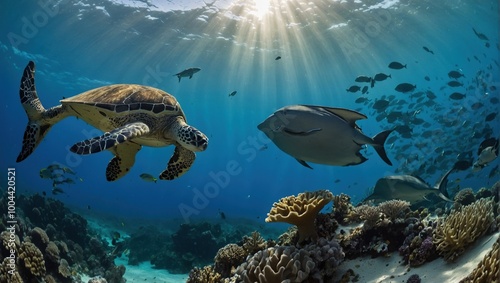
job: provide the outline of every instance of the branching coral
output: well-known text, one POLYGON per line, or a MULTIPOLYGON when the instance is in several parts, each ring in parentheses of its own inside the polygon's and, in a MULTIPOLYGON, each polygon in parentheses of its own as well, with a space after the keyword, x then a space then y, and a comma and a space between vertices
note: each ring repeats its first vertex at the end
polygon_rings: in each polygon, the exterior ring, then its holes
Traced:
POLYGON ((243 239, 243 247, 245 250, 247 254, 252 255, 256 252, 265 248, 266 246, 266 241, 262 237, 259 232, 255 231, 253 232, 252 232, 251 236, 244 236, 243 239))
POLYGON ((219 273, 224 277, 228 277, 230 274, 232 269, 235 268, 242 263, 247 255, 247 253, 244 248, 235 244, 228 244, 222 248, 218 251, 215 257, 215 265, 214 270, 219 273))
POLYGON ((500 282, 500 237, 498 237, 491 250, 482 260, 478 265, 467 277, 460 281, 460 283, 496 283, 500 282))
POLYGON ((279 202, 275 202, 265 221, 268 222, 284 222, 295 225, 297 226, 299 235, 299 243, 310 238, 315 239, 318 237, 315 225, 315 218, 324 206, 333 199, 333 194, 327 190, 318 190, 320 191, 300 193, 297 197, 291 196, 280 199, 279 202))
POLYGON ((186 282, 187 283, 219 283, 221 280, 221 275, 218 273, 214 271, 212 266, 206 266, 202 268, 200 268, 196 267, 192 269, 186 282))
POLYGON ((350 197, 347 195, 342 193, 342 194, 334 196, 333 201, 333 209, 334 217, 339 223, 343 224, 347 224, 348 220, 346 217, 354 209, 351 203, 350 202, 350 197))
POLYGON ((408 210, 410 207, 410 202, 402 200, 390 200, 380 203, 378 206, 379 210, 383 213, 390 219, 394 222, 398 219, 402 219, 402 216, 404 219, 404 212, 408 210))
POLYGON ((365 221, 363 228, 366 230, 371 228, 375 226, 380 219, 380 210, 376 207, 368 205, 362 205, 355 208, 352 214, 357 215, 360 219, 365 221))
POLYGON ((45 263, 42 252, 31 242, 23 242, 20 248, 19 259, 24 263, 24 267, 34 276, 44 276, 46 271, 45 267, 45 263))
POLYGON ((453 212, 443 220, 439 221, 433 235, 433 240, 439 254, 443 255, 447 261, 453 261, 466 250, 464 249, 475 241, 479 237, 486 233, 491 225, 494 221, 493 202, 491 199, 482 199, 453 212))

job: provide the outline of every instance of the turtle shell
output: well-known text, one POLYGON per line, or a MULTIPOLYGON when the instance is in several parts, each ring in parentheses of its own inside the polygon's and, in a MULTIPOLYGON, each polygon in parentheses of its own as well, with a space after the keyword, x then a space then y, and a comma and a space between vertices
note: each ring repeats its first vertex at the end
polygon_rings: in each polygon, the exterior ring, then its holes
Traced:
POLYGON ((78 109, 88 111, 93 108, 98 111, 103 110, 112 115, 128 114, 135 112, 143 112, 152 115, 179 115, 184 117, 184 114, 177 100, 171 95, 162 90, 147 86, 127 84, 119 84, 106 86, 91 90, 69 98, 61 100, 61 104, 69 106, 78 113, 78 109))

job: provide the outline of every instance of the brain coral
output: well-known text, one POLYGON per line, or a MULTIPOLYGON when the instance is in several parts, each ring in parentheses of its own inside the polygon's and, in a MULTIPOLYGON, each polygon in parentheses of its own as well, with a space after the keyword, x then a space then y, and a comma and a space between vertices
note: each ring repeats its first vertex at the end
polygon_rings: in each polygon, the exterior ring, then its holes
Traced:
POLYGON ((24 266, 32 275, 37 276, 44 276, 46 271, 45 267, 45 263, 42 252, 31 242, 23 242, 20 248, 19 259, 24 262, 24 266))
POLYGON ((215 257, 215 263, 214 270, 219 273, 224 277, 228 277, 230 275, 231 269, 236 267, 242 263, 245 259, 247 253, 244 248, 235 244, 228 244, 222 248, 218 251, 215 257))
POLYGON ((319 191, 301 193, 297 196, 291 196, 283 198, 273 204, 273 206, 268 214, 268 217, 264 220, 267 222, 285 222, 297 226, 299 237, 299 243, 310 238, 315 239, 318 237, 315 225, 315 221, 316 217, 323 207, 333 199, 333 194, 327 190, 317 190, 319 191))
POLYGON ((500 237, 498 237, 492 248, 489 252, 472 272, 469 276, 460 281, 460 283, 496 283, 500 282, 500 237))
POLYGON ((307 279, 310 273, 315 268, 315 263, 309 256, 307 251, 302 249, 298 249, 292 246, 281 246, 270 248, 260 251, 255 254, 244 263, 237 268, 236 273, 241 278, 236 282, 255 283, 253 282, 264 283, 298 282, 302 282, 307 279))
POLYGON ((453 261, 466 250, 464 249, 475 241, 479 237, 486 233, 491 225, 494 221, 493 202, 491 199, 482 199, 454 211, 443 220, 441 218, 433 234, 433 240, 439 254, 444 256, 445 260, 449 261, 453 261))

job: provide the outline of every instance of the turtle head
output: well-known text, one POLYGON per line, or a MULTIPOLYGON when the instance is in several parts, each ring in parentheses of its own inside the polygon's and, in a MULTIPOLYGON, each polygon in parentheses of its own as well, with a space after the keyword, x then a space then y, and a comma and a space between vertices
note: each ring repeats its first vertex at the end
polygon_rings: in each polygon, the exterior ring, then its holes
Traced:
POLYGON ((199 151, 203 151, 207 148, 208 144, 208 137, 197 129, 185 123, 184 119, 179 116, 176 120, 170 131, 176 141, 183 147, 191 151, 195 152, 199 151))

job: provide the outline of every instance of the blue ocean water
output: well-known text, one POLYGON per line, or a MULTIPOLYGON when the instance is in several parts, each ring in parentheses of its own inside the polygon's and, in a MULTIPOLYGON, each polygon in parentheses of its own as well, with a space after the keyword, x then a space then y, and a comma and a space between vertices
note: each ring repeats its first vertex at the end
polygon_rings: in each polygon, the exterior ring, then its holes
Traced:
MULTIPOLYGON (((485 138, 500 136, 499 116, 487 122, 485 116, 499 111, 499 1, 270 1, 151 1, 26 1, 1 2, 0 75, 3 103, 1 112, 4 133, 0 141, 0 168, 16 167, 19 193, 50 192, 52 185, 50 180, 40 178, 39 171, 54 162, 69 167, 83 180, 62 186, 65 193, 52 196, 70 206, 121 219, 181 219, 187 222, 202 218, 217 218, 222 210, 227 217, 243 217, 262 222, 273 203, 282 197, 319 189, 350 195, 355 203, 362 200, 380 177, 396 174, 416 174, 432 184, 462 156, 476 159, 478 146, 485 138), (175 96, 181 104, 189 123, 204 132, 210 139, 208 150, 198 153, 193 167, 181 178, 171 181, 146 182, 138 176, 143 173, 158 175, 166 166, 174 148, 143 148, 138 154, 135 165, 129 174, 114 183, 105 181, 105 169, 112 156, 109 152, 80 156, 68 151, 74 143, 101 134, 83 121, 70 117, 55 125, 34 153, 22 163, 16 163, 27 119, 19 100, 18 89, 23 69, 30 59, 37 64, 36 83, 39 97, 46 108, 59 104, 59 100, 105 84, 134 83, 157 87, 175 96), (313 170, 304 167, 290 156, 281 151, 257 129, 257 125, 277 109, 290 104, 308 104, 355 109, 369 117, 357 123, 366 135, 373 136, 383 130, 407 125, 411 131, 410 137, 394 132, 395 140, 385 147, 394 166, 386 165, 370 146, 361 152, 370 160, 360 165, 340 167, 312 164, 313 170), (360 75, 372 76, 380 72, 392 75, 387 80, 379 82, 364 95, 345 91, 352 85, 364 85, 353 80, 360 75), (398 112, 413 119, 375 120, 382 112, 373 109, 373 103, 382 98, 391 101, 384 113, 398 112), (189 67, 202 68, 192 79, 184 78, 179 82, 175 74, 189 67), (454 69, 465 75, 457 80, 464 86, 450 87, 448 73, 454 69), (405 82, 417 86, 412 93, 395 92, 395 86, 405 82), (395 70, 387 67, 392 60, 406 64, 406 68, 395 70), (460 101, 449 97, 454 91, 467 95, 460 101), (359 97, 367 97, 367 103, 355 103, 359 97), (422 119, 423 123, 413 122, 415 117, 422 119), (429 91, 437 97, 430 100, 429 91)), ((476 190, 498 180, 498 159, 476 174, 470 171, 453 174, 449 187, 472 188, 476 190)))

